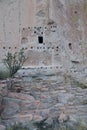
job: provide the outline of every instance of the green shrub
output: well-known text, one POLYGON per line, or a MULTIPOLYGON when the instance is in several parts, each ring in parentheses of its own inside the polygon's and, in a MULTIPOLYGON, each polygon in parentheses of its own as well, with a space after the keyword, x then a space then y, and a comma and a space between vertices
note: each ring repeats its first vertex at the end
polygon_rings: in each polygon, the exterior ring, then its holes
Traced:
POLYGON ((83 105, 87 105, 87 100, 82 100, 80 103, 83 105))
POLYGON ((10 76, 8 71, 0 71, 0 80, 3 80, 9 77, 10 76))
POLYGON ((77 130, 87 130, 87 124, 82 121, 78 123, 77 130))
POLYGON ((52 124, 50 125, 48 125, 45 121, 45 120, 38 122, 35 123, 36 127, 37 125, 37 130, 87 130, 87 124, 85 122, 81 121, 77 122, 78 123, 74 122, 67 122, 59 123, 58 120, 56 120, 54 119, 52 124))
MULTIPOLYGON (((31 130, 31 125, 29 126, 24 126, 20 123, 16 125, 15 123, 14 125, 7 128, 6 130, 31 130), (30 128, 29 129, 29 127, 30 127, 30 128)), ((32 130, 33 130, 33 129, 32 128, 32 130)))
POLYGON ((8 70, 11 78, 12 77, 16 74, 16 73, 22 66, 25 61, 25 57, 23 49, 22 49, 18 52, 12 53, 8 52, 3 60, 4 64, 8 70))
POLYGON ((86 86, 85 84, 75 80, 73 80, 71 84, 74 86, 81 87, 79 88, 86 89, 87 88, 87 84, 86 86))
POLYGON ((8 130, 35 130, 33 129, 38 130, 87 130, 87 125, 84 121, 80 120, 76 122, 67 122, 59 123, 58 119, 54 119, 52 124, 48 125, 45 121, 47 120, 45 118, 44 120, 35 122, 34 121, 30 121, 27 125, 23 126, 21 123, 17 124, 15 124, 9 128, 5 129, 8 130))

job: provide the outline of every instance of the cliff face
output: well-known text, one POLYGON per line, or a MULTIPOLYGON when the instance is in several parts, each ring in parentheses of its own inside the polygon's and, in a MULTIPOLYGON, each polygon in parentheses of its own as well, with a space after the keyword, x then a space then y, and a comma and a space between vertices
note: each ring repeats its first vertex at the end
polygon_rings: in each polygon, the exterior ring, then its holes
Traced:
POLYGON ((2 59, 5 53, 9 51, 17 51, 23 47, 29 56, 28 60, 26 61, 25 66, 44 67, 50 67, 50 65, 54 72, 55 67, 59 69, 63 69, 72 71, 80 71, 80 69, 82 69, 86 68, 87 60, 87 40, 86 36, 87 32, 87 1, 85 0, 54 0, 9 0, 7 1, 3 0, 5 1, 0 1, 0 50, 1 54, 0 55, 0 59, 2 59), (41 41, 39 40, 42 39, 41 41))
POLYGON ((59 1, 61 0, 54 0, 56 1, 52 1, 51 9, 52 9, 50 16, 52 20, 53 19, 58 25, 58 26, 62 26, 63 30, 64 30, 63 34, 64 34, 62 38, 66 37, 66 41, 67 39, 72 45, 72 50, 79 53, 79 55, 81 51, 79 52, 78 52, 81 47, 83 48, 83 52, 86 56, 87 50, 86 52, 87 48, 87 43, 86 45, 87 37, 86 39, 87 31, 87 1, 85 0, 81 1, 83 0, 65 0, 59 1))
MULTIPOLYGON (((22 47, 27 56, 27 59, 23 67, 25 67, 19 71, 24 77, 23 80, 16 78, 12 80, 12 84, 14 84, 11 89, 13 89, 12 92, 8 91, 6 87, 10 85, 9 80, 3 81, 5 82, 0 82, 0 105, 5 107, 2 113, 2 109, 4 107, 1 107, 1 116, 4 121, 8 119, 8 123, 13 124, 14 121, 21 123, 25 122, 29 124, 29 120, 35 120, 37 121, 42 120, 48 117, 48 122, 55 122, 54 118, 56 115, 58 120, 61 124, 66 122, 67 115, 69 115, 70 119, 74 121, 82 117, 82 121, 87 121, 87 76, 87 15, 87 0, 0 0, 0 61, 2 64, 2 60, 7 52, 14 52, 19 51, 22 47), (3 96, 3 103, 2 100, 2 95, 3 96), (64 115, 63 110, 65 113, 64 115)), ((72 126, 71 123, 70 121, 70 126, 72 126)), ((0 68, 1 70, 1 63, 0 68)), ((69 124, 66 125, 69 126, 69 124)))
POLYGON ((62 1, 58 0, 53 0, 55 1, 51 1, 50 8, 51 10, 50 15, 50 19, 54 20, 60 28, 60 25, 62 29, 60 31, 62 36, 63 46, 65 45, 65 50, 67 51, 68 55, 70 54, 71 59, 78 59, 83 62, 83 64, 87 65, 87 42, 86 44, 87 39, 86 34, 87 36, 87 21, 86 23, 87 19, 87 1, 85 0, 81 1, 83 0, 60 0, 62 1), (68 44, 69 48, 68 50, 67 46, 68 44), (64 42, 63 40, 64 38, 64 42))

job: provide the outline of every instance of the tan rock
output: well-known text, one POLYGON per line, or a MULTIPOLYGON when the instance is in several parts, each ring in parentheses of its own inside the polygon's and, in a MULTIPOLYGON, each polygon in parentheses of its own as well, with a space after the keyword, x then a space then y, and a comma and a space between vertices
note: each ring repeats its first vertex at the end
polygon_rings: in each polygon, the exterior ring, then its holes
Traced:
POLYGON ((35 114, 33 117, 33 120, 38 121, 39 121, 43 120, 42 116, 38 115, 39 114, 35 114))
POLYGON ((14 118, 21 120, 27 119, 32 120, 33 118, 33 114, 27 114, 29 113, 25 114, 18 114, 13 117, 14 118))
POLYGON ((58 120, 61 124, 62 123, 65 122, 69 120, 69 116, 67 115, 63 112, 62 112, 59 117, 58 120))
POLYGON ((20 93, 14 93, 16 92, 12 93, 14 92, 9 92, 8 97, 11 98, 15 98, 13 99, 17 98, 15 99, 25 100, 34 101, 34 100, 33 96, 28 95, 20 93))

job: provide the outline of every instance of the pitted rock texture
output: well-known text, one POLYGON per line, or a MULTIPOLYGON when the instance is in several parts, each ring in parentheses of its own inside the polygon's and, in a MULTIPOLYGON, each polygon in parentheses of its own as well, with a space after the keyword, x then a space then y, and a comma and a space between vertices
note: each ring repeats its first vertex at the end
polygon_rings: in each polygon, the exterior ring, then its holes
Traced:
MULTIPOLYGON (((22 1, 16 0, 10 0, 6 1, 0 1, 0 33, 0 62, 2 62, 2 60, 7 52, 12 52, 19 51, 22 47, 25 51, 27 56, 28 56, 27 61, 26 61, 24 66, 26 67, 30 67, 34 66, 34 68, 41 68, 37 71, 42 71, 42 67, 44 72, 45 71, 52 71, 48 68, 51 67, 54 71, 59 71, 59 69, 63 70, 67 72, 77 74, 75 73, 81 72, 81 76, 85 69, 86 71, 87 61, 87 35, 86 37, 87 31, 87 17, 86 19, 87 11, 87 1, 85 0, 31 0, 25 0, 27 1, 21 0, 22 1), (40 43, 40 37, 42 37, 42 41, 44 42, 40 43), (58 69, 55 70, 56 65, 58 69)), ((1 64, 0 64, 2 69, 3 65, 1 64)))

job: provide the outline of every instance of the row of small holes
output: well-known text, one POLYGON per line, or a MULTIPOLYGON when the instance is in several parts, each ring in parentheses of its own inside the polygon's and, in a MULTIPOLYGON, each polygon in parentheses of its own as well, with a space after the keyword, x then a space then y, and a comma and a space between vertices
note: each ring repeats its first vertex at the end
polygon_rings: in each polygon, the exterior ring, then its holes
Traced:
MULTIPOLYGON (((44 67, 40 67, 36 69, 53 69, 55 67, 48 67, 50 68, 44 67)), ((61 67, 56 66, 55 68, 58 69, 59 68, 63 68, 61 67)), ((22 69, 26 69, 26 68, 22 68, 22 69)), ((31 69, 29 68, 27 68, 27 69, 31 69)))
MULTIPOLYGON (((34 27, 35 29, 39 29, 37 28, 41 29, 43 28, 43 27, 34 27)), ((51 26, 51 28, 57 28, 57 26, 53 26, 55 25, 51 26)), ((28 29, 32 29, 32 27, 28 27, 28 29)), ((46 30, 47 28, 48 27, 44 27, 46 30)), ((24 31, 26 28, 23 28, 24 31)))
MULTIPOLYGON (((72 46, 71 48, 72 44, 70 42, 69 44, 69 48, 72 49, 72 46)), ((41 47, 37 47, 37 49, 41 49, 43 48, 41 47)), ((29 48, 33 49, 35 47, 32 46, 29 48)), ((51 49, 51 47, 46 47, 49 49, 51 49)), ((57 45, 56 49, 60 48, 58 47, 57 45)), ((3 47, 3 49, 6 49, 6 47, 3 47)), ((52 47, 52 49, 55 49, 55 47, 52 47)), ((27 48, 21 48, 24 49, 29 49, 27 48)), ((11 47, 7 47, 10 49, 11 49, 11 47)), ((46 48, 44 47, 43 47, 44 50, 46 48)), ((17 49, 17 47, 14 48, 17 49)), ((57 51, 58 51, 58 50, 57 49, 57 51)))
MULTIPOLYGON (((6 49, 7 47, 3 47, 3 49, 6 49)), ((7 48, 11 49, 11 47, 9 47, 7 48)), ((17 47, 14 48, 17 49, 17 47)))
MULTIPOLYGON (((46 47, 37 47, 37 49, 43 49, 41 48, 45 49, 46 47)), ((29 48, 33 49, 35 47, 32 46, 29 48)), ((56 49, 60 48, 58 47, 57 45, 56 49)), ((51 47, 47 47, 49 49, 51 49, 51 47)), ((29 49, 27 48, 21 48, 24 49, 29 49)), ((55 49, 53 46, 52 49, 55 49)))

